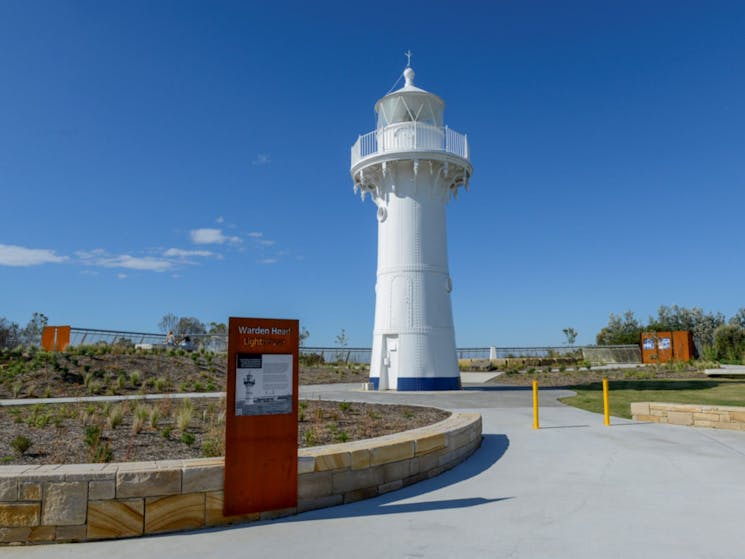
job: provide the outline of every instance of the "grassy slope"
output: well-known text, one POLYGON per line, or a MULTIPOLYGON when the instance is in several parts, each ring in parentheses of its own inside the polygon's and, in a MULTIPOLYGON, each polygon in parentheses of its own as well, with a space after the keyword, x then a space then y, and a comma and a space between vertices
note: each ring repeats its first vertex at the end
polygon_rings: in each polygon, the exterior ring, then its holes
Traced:
MULTIPOLYGON (((609 382, 609 399, 611 416, 630 418, 630 402, 654 401, 671 403, 745 406, 745 380, 728 380, 724 379, 698 380, 641 380, 625 381, 621 380, 609 382)), ((586 384, 566 387, 577 392, 577 396, 560 399, 563 403, 593 412, 603 413, 602 384, 597 382, 586 384)))

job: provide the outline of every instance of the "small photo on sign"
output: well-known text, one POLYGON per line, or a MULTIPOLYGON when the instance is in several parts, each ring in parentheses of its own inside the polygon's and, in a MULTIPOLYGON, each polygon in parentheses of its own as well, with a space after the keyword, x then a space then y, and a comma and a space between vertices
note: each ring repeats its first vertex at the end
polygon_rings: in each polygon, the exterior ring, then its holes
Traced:
POLYGON ((643 340, 643 349, 646 350, 654 350, 655 348, 655 343, 654 339, 650 338, 646 338, 644 339, 643 340))
POLYGON ((292 412, 293 385, 293 356, 289 354, 258 354, 238 353, 236 357, 236 387, 235 416, 242 416, 287 414, 292 412))
POLYGON ((671 347, 671 340, 672 339, 664 337, 666 338, 660 338, 659 341, 659 349, 661 350, 670 349, 671 347))

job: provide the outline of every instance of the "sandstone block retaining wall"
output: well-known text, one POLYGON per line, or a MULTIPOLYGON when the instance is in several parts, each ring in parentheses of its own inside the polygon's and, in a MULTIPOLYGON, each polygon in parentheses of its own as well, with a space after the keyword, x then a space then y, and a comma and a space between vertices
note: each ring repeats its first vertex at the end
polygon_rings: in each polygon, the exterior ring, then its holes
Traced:
POLYGON ((373 497, 437 475, 461 462, 480 446, 482 427, 480 414, 456 413, 446 420, 427 427, 374 439, 300 450, 298 460, 298 508, 228 517, 222 515, 224 458, 127 463, 33 466, 0 466, 0 544, 84 541, 137 536, 273 518, 373 497))
POLYGON ((631 403, 631 412, 633 420, 691 426, 745 431, 745 407, 680 404, 653 402, 631 403))

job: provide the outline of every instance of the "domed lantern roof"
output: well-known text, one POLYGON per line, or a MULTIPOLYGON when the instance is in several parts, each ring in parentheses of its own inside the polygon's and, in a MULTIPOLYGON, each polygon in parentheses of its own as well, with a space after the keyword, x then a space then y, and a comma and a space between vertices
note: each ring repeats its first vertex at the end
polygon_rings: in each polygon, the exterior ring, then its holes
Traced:
POLYGON ((445 102, 438 96, 419 88, 414 85, 414 70, 408 65, 404 72, 405 86, 381 98, 375 105, 375 110, 378 116, 377 128, 381 129, 391 125, 407 122, 417 122, 439 127, 443 127, 443 115, 445 102))

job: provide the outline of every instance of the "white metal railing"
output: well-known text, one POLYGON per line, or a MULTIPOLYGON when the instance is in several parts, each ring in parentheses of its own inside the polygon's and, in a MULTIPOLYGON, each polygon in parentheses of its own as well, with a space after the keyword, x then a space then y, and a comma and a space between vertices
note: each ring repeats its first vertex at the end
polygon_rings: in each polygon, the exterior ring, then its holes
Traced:
POLYGON ((375 155, 399 151, 440 151, 456 155, 465 159, 469 160, 469 151, 467 135, 454 131, 446 126, 441 127, 415 122, 406 122, 391 125, 370 132, 360 136, 351 149, 351 163, 353 167, 363 159, 375 155))

